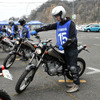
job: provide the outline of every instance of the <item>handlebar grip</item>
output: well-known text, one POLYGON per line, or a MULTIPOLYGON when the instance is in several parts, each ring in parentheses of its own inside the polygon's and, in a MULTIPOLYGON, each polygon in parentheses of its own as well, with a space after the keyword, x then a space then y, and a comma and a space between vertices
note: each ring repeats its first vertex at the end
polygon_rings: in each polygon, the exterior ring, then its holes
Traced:
POLYGON ((57 45, 54 46, 57 48, 59 48, 59 46, 57 45))
POLYGON ((28 40, 33 41, 32 39, 28 38, 28 40))

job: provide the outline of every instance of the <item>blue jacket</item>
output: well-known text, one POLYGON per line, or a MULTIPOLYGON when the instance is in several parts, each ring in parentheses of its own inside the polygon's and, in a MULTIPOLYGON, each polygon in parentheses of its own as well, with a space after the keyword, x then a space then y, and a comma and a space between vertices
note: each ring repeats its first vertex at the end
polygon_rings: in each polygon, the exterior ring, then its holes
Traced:
POLYGON ((18 33, 17 35, 16 32, 19 31, 18 26, 14 24, 12 27, 11 31, 11 35, 15 37, 13 38, 17 38, 18 33))
POLYGON ((21 34, 21 38, 23 38, 23 34, 26 33, 26 38, 30 38, 30 30, 28 26, 29 25, 24 25, 22 28, 21 34))
POLYGON ((2 35, 3 34, 1 30, 2 28, 0 25, 0 35, 2 35))
POLYGON ((11 31, 12 31, 11 35, 13 36, 15 33, 14 25, 13 24, 11 31))

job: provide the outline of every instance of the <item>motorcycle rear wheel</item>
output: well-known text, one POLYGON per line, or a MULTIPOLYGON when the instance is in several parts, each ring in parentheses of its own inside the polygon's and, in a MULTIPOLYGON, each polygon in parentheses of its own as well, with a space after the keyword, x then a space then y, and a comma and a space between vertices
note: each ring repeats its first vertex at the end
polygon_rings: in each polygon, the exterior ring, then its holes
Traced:
POLYGON ((16 58, 16 55, 14 54, 9 54, 5 59, 3 64, 6 69, 10 68, 14 62, 16 58))
POLYGON ((0 90, 0 100, 11 100, 10 96, 7 94, 8 93, 3 90, 0 90))
MULTIPOLYGON (((82 58, 78 58, 77 64, 79 75, 79 77, 83 74, 86 68, 86 64, 84 60, 82 58)), ((73 79, 72 75, 70 71, 68 71, 66 75, 68 79, 73 80, 73 79)))
POLYGON ((32 70, 27 71, 29 70, 25 70, 21 76, 18 80, 16 86, 15 87, 15 91, 20 94, 21 93, 26 89, 33 79, 34 76, 36 71, 35 69, 30 69, 32 70))

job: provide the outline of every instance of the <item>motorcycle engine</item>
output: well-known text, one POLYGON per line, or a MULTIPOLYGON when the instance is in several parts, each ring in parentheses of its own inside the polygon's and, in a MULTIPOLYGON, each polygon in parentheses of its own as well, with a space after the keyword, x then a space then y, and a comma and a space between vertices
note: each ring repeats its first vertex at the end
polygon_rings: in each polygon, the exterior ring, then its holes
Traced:
POLYGON ((49 75, 53 76, 58 75, 60 75, 62 73, 62 69, 63 69, 61 64, 59 62, 55 61, 50 61, 46 64, 48 64, 48 71, 47 71, 49 75))
POLYGON ((25 53, 27 58, 31 58, 32 56, 32 51, 30 50, 24 50, 25 53))

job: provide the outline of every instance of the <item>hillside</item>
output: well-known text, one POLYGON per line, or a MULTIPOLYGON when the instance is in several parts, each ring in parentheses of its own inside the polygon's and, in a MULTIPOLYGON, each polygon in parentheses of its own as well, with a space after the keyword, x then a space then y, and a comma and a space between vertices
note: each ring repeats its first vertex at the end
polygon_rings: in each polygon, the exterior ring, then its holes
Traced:
MULTIPOLYGON (((86 1, 82 0, 76 0, 74 3, 74 11, 76 15, 76 19, 74 20, 76 23, 77 24, 83 24, 88 23, 86 24, 96 22, 100 22, 100 0, 84 0, 86 1)), ((36 10, 38 11, 31 11, 31 13, 28 19, 28 21, 33 20, 39 20, 44 23, 51 23, 55 21, 52 19, 52 18, 51 14, 52 10, 54 7, 59 5, 64 7, 65 8, 67 12, 66 16, 71 17, 72 15, 72 2, 69 2, 62 0, 63 1, 59 0, 52 0, 50 1, 45 3, 40 7, 36 10)))

